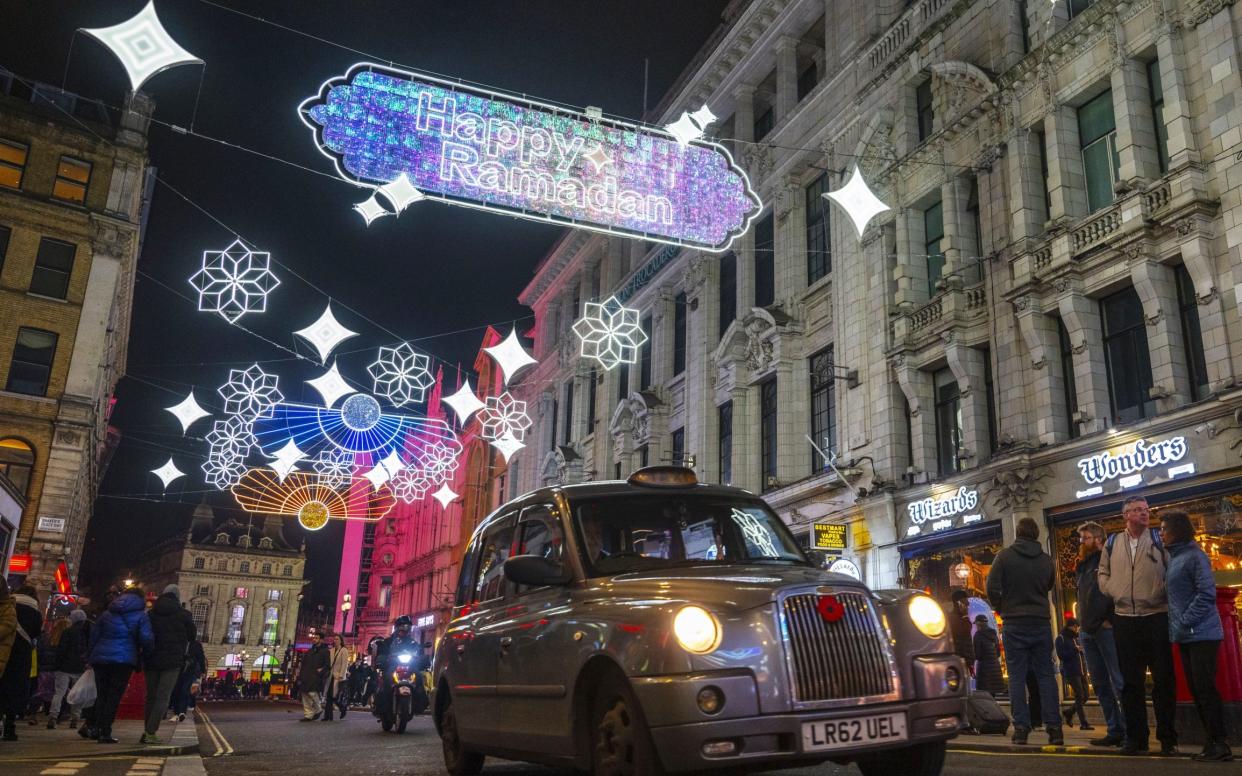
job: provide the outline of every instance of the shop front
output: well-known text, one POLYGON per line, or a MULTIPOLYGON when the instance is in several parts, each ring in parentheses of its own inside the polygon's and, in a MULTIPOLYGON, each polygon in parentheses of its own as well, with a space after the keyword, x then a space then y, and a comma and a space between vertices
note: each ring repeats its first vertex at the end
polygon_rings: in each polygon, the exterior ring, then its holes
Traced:
POLYGON ((1002 547, 1002 528, 999 515, 986 510, 978 484, 968 483, 951 485, 933 485, 912 501, 898 503, 897 533, 901 564, 901 586, 923 590, 947 607, 954 590, 965 590, 971 598, 971 615, 991 612, 986 603, 986 581, 993 560, 1002 547))

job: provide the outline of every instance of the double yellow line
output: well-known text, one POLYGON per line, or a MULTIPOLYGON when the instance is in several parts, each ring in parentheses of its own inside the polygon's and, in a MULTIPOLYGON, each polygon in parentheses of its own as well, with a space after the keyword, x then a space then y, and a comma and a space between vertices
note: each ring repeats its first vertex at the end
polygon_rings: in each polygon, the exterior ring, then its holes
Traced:
POLYGON ((229 743, 221 731, 201 708, 196 710, 197 715, 202 721, 210 736, 215 747, 215 752, 210 756, 217 757, 226 756, 234 753, 234 749, 229 743))

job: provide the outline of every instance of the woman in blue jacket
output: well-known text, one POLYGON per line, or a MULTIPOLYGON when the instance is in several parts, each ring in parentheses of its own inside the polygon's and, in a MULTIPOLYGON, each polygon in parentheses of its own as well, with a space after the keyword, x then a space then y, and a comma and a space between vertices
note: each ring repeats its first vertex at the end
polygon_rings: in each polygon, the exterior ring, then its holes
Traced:
POLYGON ((1194 539, 1194 530, 1188 514, 1181 510, 1171 510, 1161 514, 1161 539, 1170 556, 1166 575, 1169 615, 1169 640, 1178 645, 1183 668, 1197 712, 1209 738, 1204 750, 1192 759, 1200 761, 1230 761, 1232 754, 1226 736, 1222 702, 1216 687, 1217 657, 1223 634, 1222 622, 1216 607, 1216 588, 1209 559, 1194 539))
POLYGON ((130 588, 112 601, 91 630, 91 646, 88 662, 93 669, 97 688, 94 725, 87 735, 101 743, 116 743, 111 730, 120 702, 132 673, 140 663, 143 654, 151 651, 154 645, 153 631, 147 614, 144 594, 141 588, 130 588))

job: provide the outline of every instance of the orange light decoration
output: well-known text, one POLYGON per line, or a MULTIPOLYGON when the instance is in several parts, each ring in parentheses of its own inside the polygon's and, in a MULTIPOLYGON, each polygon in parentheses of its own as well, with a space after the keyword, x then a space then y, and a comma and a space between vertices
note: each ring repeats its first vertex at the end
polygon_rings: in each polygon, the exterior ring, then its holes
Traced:
POLYGON ((295 516, 306 530, 320 530, 329 519, 377 521, 391 511, 396 502, 391 490, 386 484, 373 491, 369 485, 365 488, 351 488, 339 492, 322 483, 319 475, 308 472, 290 472, 282 483, 275 473, 266 467, 248 470, 231 490, 240 507, 248 512, 295 516))

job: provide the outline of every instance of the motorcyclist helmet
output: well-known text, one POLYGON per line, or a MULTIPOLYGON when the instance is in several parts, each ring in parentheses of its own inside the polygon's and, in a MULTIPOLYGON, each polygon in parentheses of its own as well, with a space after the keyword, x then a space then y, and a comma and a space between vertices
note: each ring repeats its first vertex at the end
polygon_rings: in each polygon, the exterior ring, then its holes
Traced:
POLYGON ((410 616, 406 615, 402 615, 396 619, 394 624, 395 630, 398 634, 404 636, 408 635, 412 627, 412 620, 410 616))

